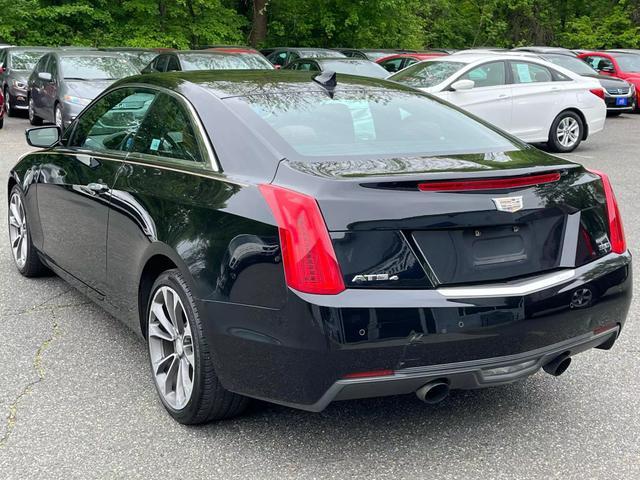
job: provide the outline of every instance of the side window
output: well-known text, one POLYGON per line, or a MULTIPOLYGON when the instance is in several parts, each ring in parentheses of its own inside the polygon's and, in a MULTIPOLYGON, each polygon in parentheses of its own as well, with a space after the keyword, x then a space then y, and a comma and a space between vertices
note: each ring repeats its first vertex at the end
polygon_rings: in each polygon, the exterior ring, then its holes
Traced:
POLYGON ((311 62, 305 61, 301 62, 298 62, 295 64, 296 68, 294 69, 301 71, 316 71, 320 70, 311 62))
POLYGON ((270 57, 270 59, 274 65, 277 65, 282 66, 286 65, 288 57, 288 53, 285 51, 281 51, 279 52, 274 52, 270 57))
POLYGON ((584 61, 593 68, 595 69, 599 61, 599 58, 597 57, 592 56, 588 56, 582 59, 584 61))
POLYGON ((519 84, 550 82, 554 80, 551 71, 547 68, 543 66, 535 64, 523 62, 511 62, 511 66, 514 82, 514 83, 519 84))
POLYGON ((166 70, 167 72, 174 71, 179 71, 181 70, 179 61, 178 60, 176 56, 170 55, 172 56, 168 56, 168 58, 166 70))
POLYGON ((101 151, 129 151, 133 144, 133 138, 145 115, 156 97, 156 93, 150 90, 125 88, 108 93, 92 106, 82 113, 68 143, 69 147, 101 151))
POLYGON ((47 65, 46 70, 47 72, 51 74, 53 80, 54 78, 54 81, 57 77, 58 69, 57 65, 57 61, 55 57, 51 57, 51 58, 47 65))
POLYGON ((405 68, 418 62, 419 61, 413 58, 408 58, 403 68, 405 68))
POLYGON ((200 147, 193 123, 185 108, 177 98, 167 94, 160 94, 149 110, 134 139, 132 151, 137 153, 197 163, 203 162, 200 147))
POLYGON ((165 72, 168 60, 168 56, 164 55, 161 55, 156 59, 155 68, 158 72, 165 72))
POLYGON ((403 59, 404 58, 397 58, 395 59, 387 60, 381 64, 387 71, 392 72, 396 72, 400 70, 403 59))
POLYGON ((7 61, 7 57, 6 50, 0 50, 0 65, 6 68, 8 67, 7 61))
POLYGON ((553 81, 572 81, 572 79, 554 69, 550 69, 553 77, 553 81))
POLYGON ((613 63, 610 59, 602 57, 598 59, 594 68, 599 71, 603 71, 614 72, 615 68, 613 63))
POLYGON ((506 85, 506 74, 505 63, 500 61, 501 62, 492 62, 481 65, 471 70, 461 77, 459 79, 471 80, 475 82, 475 88, 503 85, 506 85))
POLYGON ((43 72, 45 71, 47 60, 48 62, 49 57, 50 56, 46 55, 39 60, 34 68, 34 72, 36 73, 43 72))

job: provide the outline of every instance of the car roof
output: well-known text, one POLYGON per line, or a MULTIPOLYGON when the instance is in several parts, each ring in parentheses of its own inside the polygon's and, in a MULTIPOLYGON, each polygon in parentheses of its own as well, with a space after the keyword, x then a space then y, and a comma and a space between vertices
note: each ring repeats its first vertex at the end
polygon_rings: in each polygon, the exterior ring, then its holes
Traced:
POLYGON ((529 59, 541 59, 538 55, 531 52, 481 52, 477 53, 468 51, 469 52, 460 52, 449 55, 440 56, 429 59, 426 61, 436 61, 455 62, 469 64, 485 60, 506 60, 529 59))
POLYGON ((171 54, 175 54, 181 56, 199 55, 199 56, 203 55, 208 56, 236 56, 238 52, 232 52, 217 50, 180 50, 182 51, 168 52, 162 52, 161 55, 171 54))
MULTIPOLYGON (((313 91, 326 91, 322 86, 313 80, 318 72, 303 72, 291 70, 220 70, 216 71, 186 71, 149 74, 131 77, 117 82, 115 86, 132 83, 153 85, 174 90, 181 90, 186 85, 193 85, 201 87, 218 98, 225 98, 258 94, 270 94, 313 91)), ((337 82, 336 91, 377 90, 384 89, 408 92, 419 94, 415 89, 395 82, 391 82, 380 79, 342 74, 337 74, 337 82)))
POLYGON ((335 61, 348 63, 351 62, 365 62, 376 63, 364 58, 344 57, 313 57, 311 58, 303 58, 297 59, 294 61, 304 60, 315 61, 319 62, 326 61, 337 62, 335 61))
POLYGON ((570 56, 576 56, 575 52, 565 48, 561 47, 555 47, 533 46, 527 47, 521 47, 515 48, 510 51, 515 52, 527 52, 549 54, 560 54, 570 56))
POLYGON ((48 52, 48 54, 53 54, 59 57, 97 57, 102 58, 106 57, 111 58, 122 58, 118 52, 110 52, 94 50, 87 50, 81 49, 75 50, 53 50, 48 52))
POLYGON ((227 47, 212 47, 200 50, 198 51, 207 51, 229 53, 252 54, 260 54, 259 51, 251 47, 242 47, 238 46, 238 47, 229 46, 227 47))
POLYGON ((431 58, 447 56, 448 54, 444 52, 406 52, 400 53, 392 54, 388 56, 378 59, 378 62, 394 59, 401 58, 411 58, 423 60, 429 59, 431 58))
POLYGON ((0 47, 4 50, 6 50, 10 52, 17 51, 26 51, 47 52, 47 53, 54 50, 54 48, 50 47, 27 46, 9 46, 7 47, 0 47))

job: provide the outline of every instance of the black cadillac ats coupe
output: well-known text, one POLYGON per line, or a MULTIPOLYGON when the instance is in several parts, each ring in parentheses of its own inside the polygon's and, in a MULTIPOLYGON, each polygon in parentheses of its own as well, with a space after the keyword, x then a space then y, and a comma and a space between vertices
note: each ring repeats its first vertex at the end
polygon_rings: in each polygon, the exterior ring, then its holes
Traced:
POLYGON ((147 339, 152 375, 162 403, 178 422, 194 424, 238 415, 252 397, 311 411, 322 411, 331 401, 413 393, 425 402, 440 402, 451 390, 495 386, 522 379, 542 369, 555 376, 565 372, 573 356, 590 348, 611 349, 623 327, 631 299, 631 262, 614 193, 607 175, 541 152, 443 102, 404 86, 379 80, 330 73, 220 71, 159 74, 129 78, 115 84, 92 102, 61 136, 56 126, 27 130, 28 143, 43 149, 25 155, 9 174, 9 234, 16 266, 25 277, 55 272, 147 339))

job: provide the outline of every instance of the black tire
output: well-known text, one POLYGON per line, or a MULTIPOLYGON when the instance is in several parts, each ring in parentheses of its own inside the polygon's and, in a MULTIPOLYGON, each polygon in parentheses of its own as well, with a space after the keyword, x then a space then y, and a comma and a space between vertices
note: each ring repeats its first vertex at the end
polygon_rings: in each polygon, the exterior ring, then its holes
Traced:
POLYGON ((10 96, 8 89, 5 89, 4 95, 6 111, 9 117, 14 117, 18 116, 19 112, 18 110, 11 106, 13 105, 13 100, 10 96))
POLYGON ((4 125, 4 117, 2 118, 0 118, 0 129, 2 129, 4 125))
POLYGON ((608 117, 612 118, 620 116, 623 113, 618 111, 619 112, 608 112, 607 115, 608 117))
POLYGON ((549 132, 549 139, 547 145, 548 149, 554 152, 567 153, 576 149, 580 144, 584 135, 584 124, 580 115, 572 111, 564 111, 559 114, 553 122, 549 132), (571 123, 575 122, 578 127, 577 139, 569 144, 570 145, 563 144, 559 138, 558 129, 562 121, 572 122, 571 123))
MULTIPOLYGON (((153 299, 160 288, 166 286, 178 293, 191 328, 192 341, 195 364, 193 372, 193 387, 190 399, 182 409, 178 410, 169 405, 160 390, 156 381, 151 361, 152 376, 159 397, 166 410, 178 422, 184 424, 201 424, 217 420, 227 419, 241 414, 246 408, 249 402, 248 398, 226 390, 221 384, 214 369, 209 347, 205 338, 198 309, 189 287, 177 268, 164 272, 157 278, 152 287, 146 311, 145 325, 149 326, 149 321, 153 299)), ((151 344, 147 335, 148 346, 151 344)))
MULTIPOLYGON (((28 221, 27 220, 25 229, 26 241, 26 260, 22 266, 18 263, 12 249, 12 257, 19 272, 26 277, 36 277, 48 275, 52 272, 43 264, 34 245, 33 245, 28 221)), ((14 185, 11 191, 9 198, 8 209, 11 201, 14 195, 18 195, 23 205, 25 205, 24 199, 24 195, 21 189, 18 185, 14 185)), ((10 215, 8 211, 8 219, 10 215)), ((9 221, 9 229, 10 227, 10 219, 9 221)))
POLYGON ((41 117, 37 116, 33 110, 32 100, 30 96, 29 98, 29 105, 28 114, 29 120, 31 125, 36 126, 40 126, 43 124, 43 120, 41 117))

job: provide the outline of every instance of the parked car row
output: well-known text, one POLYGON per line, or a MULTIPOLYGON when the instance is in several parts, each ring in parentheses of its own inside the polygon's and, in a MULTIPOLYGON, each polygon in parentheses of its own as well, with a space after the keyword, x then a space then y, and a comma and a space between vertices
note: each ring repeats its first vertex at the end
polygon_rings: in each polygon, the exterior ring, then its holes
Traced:
POLYGON ((584 140, 603 129, 607 112, 610 116, 638 109, 635 82, 640 82, 640 52, 629 50, 601 52, 578 52, 555 47, 522 47, 511 51, 489 47, 455 51, 372 50, 281 47, 258 51, 249 47, 214 45, 198 50, 113 48, 103 49, 75 48, 49 49, 37 47, 13 47, 0 49, 0 76, 7 110, 10 116, 25 109, 33 126, 51 121, 64 130, 83 109, 105 88, 118 79, 139 73, 145 74, 200 70, 270 70, 274 69, 345 74, 388 79, 430 93, 471 112, 527 142, 544 143, 553 151, 566 152, 574 150, 584 140))

